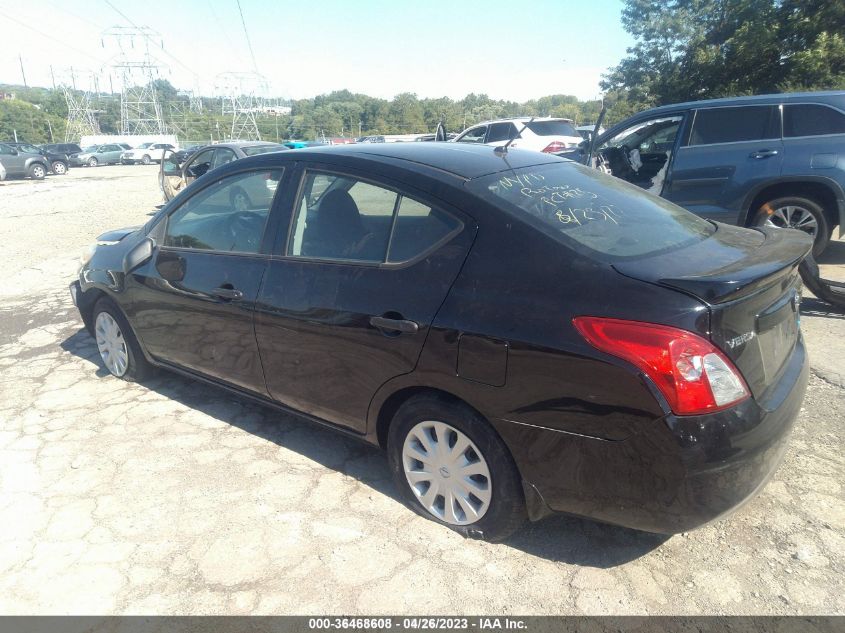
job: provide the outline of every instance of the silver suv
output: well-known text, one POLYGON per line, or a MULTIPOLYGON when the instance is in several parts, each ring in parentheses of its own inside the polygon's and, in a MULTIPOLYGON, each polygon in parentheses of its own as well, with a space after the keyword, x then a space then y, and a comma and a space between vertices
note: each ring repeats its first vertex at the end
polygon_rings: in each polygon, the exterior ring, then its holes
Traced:
POLYGON ((39 180, 44 178, 50 170, 49 161, 43 154, 37 153, 21 151, 5 143, 0 143, 0 161, 5 169, 6 173, 6 178, 24 178, 28 177, 39 180))

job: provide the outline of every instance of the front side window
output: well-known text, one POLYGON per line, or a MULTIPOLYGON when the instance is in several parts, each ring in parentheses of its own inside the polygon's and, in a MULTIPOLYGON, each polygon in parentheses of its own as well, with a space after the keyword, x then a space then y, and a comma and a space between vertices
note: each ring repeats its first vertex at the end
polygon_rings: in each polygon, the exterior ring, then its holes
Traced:
POLYGON ((168 218, 164 246, 226 252, 254 253, 258 252, 274 195, 282 176, 282 170, 263 170, 235 174, 215 183, 187 200, 168 218))
POLYGON ((286 255, 297 257, 371 263, 396 263, 411 260, 441 242, 460 227, 461 223, 452 216, 391 189, 343 175, 309 172, 306 176, 286 255))
POLYGON ((698 110, 695 115, 689 143, 690 146, 772 139, 780 139, 780 127, 779 112, 776 106, 741 106, 698 110))
POLYGON ((191 163, 187 170, 188 175, 194 178, 199 178, 211 169, 214 151, 213 149, 208 149, 198 154, 191 163))
POLYGON ((484 143, 485 134, 487 129, 486 126, 478 126, 480 127, 473 128, 466 132, 464 135, 457 139, 457 142, 474 143, 484 143))
POLYGON ((14 153, 13 149, 8 145, 4 144, 0 144, 0 154, 5 155, 13 155, 14 153))
POLYGON ((223 148, 215 150, 212 169, 215 169, 236 159, 235 153, 231 149, 223 148))
POLYGON ((828 106, 813 104, 784 105, 784 137, 794 137, 815 136, 845 133, 845 114, 828 106))
POLYGON ((646 195, 621 180, 581 165, 561 162, 519 169, 483 177, 467 183, 470 190, 574 250, 601 261, 615 261, 667 252, 705 239, 716 230, 711 223, 663 199, 646 195))

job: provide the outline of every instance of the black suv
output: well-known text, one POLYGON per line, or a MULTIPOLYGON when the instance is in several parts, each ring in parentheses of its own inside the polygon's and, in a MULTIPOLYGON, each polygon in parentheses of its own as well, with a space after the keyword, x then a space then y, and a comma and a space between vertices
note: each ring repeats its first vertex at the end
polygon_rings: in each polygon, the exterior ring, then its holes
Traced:
POLYGON ((44 151, 67 155, 66 156, 68 161, 71 166, 82 166, 82 162, 78 158, 78 156, 82 151, 81 147, 77 144, 73 143, 53 143, 49 144, 44 144, 39 147, 44 151))
POLYGON ((845 91, 798 93, 729 98, 669 105, 644 111, 612 127, 598 138, 591 158, 586 142, 575 151, 558 154, 590 164, 672 201, 705 218, 742 226, 770 226, 798 228, 813 236, 816 256, 826 248, 834 227, 845 224, 845 91))

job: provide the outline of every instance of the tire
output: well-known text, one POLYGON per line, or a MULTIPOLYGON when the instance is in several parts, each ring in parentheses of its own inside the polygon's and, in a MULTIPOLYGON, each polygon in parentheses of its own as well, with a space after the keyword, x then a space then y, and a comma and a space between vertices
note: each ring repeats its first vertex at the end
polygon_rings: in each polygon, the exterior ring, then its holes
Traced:
POLYGON ((402 404, 392 420, 388 436, 388 457, 393 478, 405 504, 422 516, 451 528, 464 536, 496 542, 506 539, 523 525, 527 518, 521 479, 510 452, 485 419, 465 405, 451 401, 435 394, 415 396, 402 404), (464 450, 440 458, 436 451, 438 444, 452 451, 459 443, 464 450), (471 484, 460 483, 455 470, 461 462, 470 474, 463 479, 471 484), (432 459, 427 463, 416 459, 414 455, 429 455, 432 459), (432 486, 437 486, 436 493, 429 496, 432 486), (450 497, 452 510, 447 510, 450 497), (408 477, 415 480, 413 488, 408 477))
POLYGON ((44 179, 47 173, 47 167, 40 163, 33 163, 29 168, 28 173, 29 177, 35 180, 40 180, 44 179))
POLYGON ((808 255, 799 266, 799 270, 803 283, 818 299, 838 308, 845 309, 845 292, 841 288, 833 289, 830 284, 821 278, 819 268, 812 255, 808 255))
POLYGON ((149 165, 153 162, 152 161, 149 155, 144 155, 141 160, 142 164, 145 165, 149 165))
POLYGON ((64 162, 60 161, 54 161, 52 164, 52 170, 55 175, 65 175, 67 172, 67 166, 64 162))
POLYGON ((88 166, 93 167, 97 167, 99 162, 97 158, 95 157, 90 157, 87 162, 88 166))
POLYGON ((140 382, 154 374, 154 368, 145 358, 132 329, 122 312, 110 299, 102 298, 95 304, 92 316, 95 341, 106 369, 114 376, 130 382, 140 382), (117 334, 112 328, 117 326, 117 334))
POLYGON ((810 234, 814 240, 813 253, 816 257, 825 250, 831 237, 832 229, 829 225, 823 209, 817 202, 811 199, 797 196, 788 196, 771 200, 760 207, 756 212, 752 220, 752 226, 771 226, 779 228, 795 228, 810 234))

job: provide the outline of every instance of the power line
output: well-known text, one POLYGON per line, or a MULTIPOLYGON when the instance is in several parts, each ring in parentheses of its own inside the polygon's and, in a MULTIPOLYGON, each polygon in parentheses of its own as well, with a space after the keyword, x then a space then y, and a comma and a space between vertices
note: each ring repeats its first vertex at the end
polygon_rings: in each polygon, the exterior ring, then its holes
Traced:
POLYGON ((253 64, 253 68, 254 72, 259 73, 256 60, 245 22, 240 2, 240 0, 236 0, 242 23, 243 28, 253 64))

